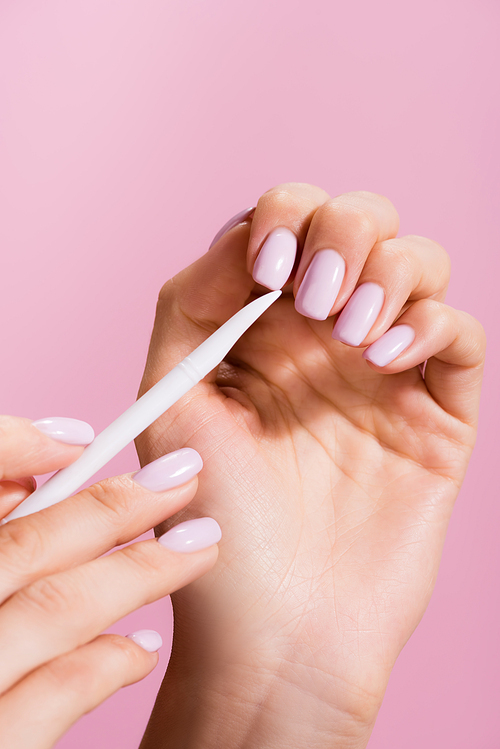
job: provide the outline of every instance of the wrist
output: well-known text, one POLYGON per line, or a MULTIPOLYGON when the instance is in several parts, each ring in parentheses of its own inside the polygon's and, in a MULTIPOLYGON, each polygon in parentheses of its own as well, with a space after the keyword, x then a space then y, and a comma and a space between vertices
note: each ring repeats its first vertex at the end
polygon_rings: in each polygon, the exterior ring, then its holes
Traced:
POLYGON ((184 633, 176 636, 171 661, 140 749, 262 749, 306 749, 326 747, 330 749, 364 749, 368 741, 384 694, 368 695, 342 679, 300 662, 289 645, 285 657, 282 646, 271 649, 258 641, 246 642, 245 649, 228 639, 218 645, 187 638, 184 633))

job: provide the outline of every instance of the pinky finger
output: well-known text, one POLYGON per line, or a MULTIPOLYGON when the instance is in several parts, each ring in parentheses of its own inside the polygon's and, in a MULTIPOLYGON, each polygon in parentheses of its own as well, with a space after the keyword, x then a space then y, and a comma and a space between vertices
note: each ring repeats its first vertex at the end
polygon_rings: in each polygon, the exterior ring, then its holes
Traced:
POLYGON ((78 718, 96 707, 120 688, 141 680, 153 670, 158 661, 158 654, 151 651, 161 646, 161 637, 151 630, 126 637, 115 635, 102 635, 91 642, 40 667, 0 697, 0 746, 12 749, 50 749, 78 718))
POLYGON ((364 351, 363 357, 378 369, 387 374, 398 373, 420 365, 426 360, 425 383, 430 394, 440 407, 452 415, 469 424, 476 425, 486 345, 484 329, 478 321, 470 315, 434 300, 424 299, 416 302, 399 318, 394 326, 364 351))

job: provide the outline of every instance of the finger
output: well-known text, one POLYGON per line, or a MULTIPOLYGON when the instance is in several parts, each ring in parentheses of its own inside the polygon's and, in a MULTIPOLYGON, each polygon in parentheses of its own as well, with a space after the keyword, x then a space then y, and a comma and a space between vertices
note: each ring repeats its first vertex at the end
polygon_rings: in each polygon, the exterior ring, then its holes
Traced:
POLYGON ((356 192, 342 195, 323 204, 317 211, 312 220, 294 283, 295 305, 298 312, 314 319, 324 319, 340 310, 353 292, 367 258, 375 245, 396 236, 399 226, 399 217, 392 203, 385 197, 367 192, 356 192))
POLYGON ((194 498, 197 488, 197 476, 203 465, 200 455, 190 448, 183 448, 158 459, 135 474, 111 478, 98 483, 58 504, 32 515, 14 520, 0 527, 0 602, 5 600, 17 590, 40 578, 96 558, 115 546, 127 543, 185 507, 194 498))
POLYGON ((469 424, 476 426, 486 345, 484 329, 478 321, 468 314, 433 300, 424 299, 416 302, 398 319, 397 324, 364 351, 363 356, 373 368, 387 374, 401 372, 417 366, 426 360, 425 383, 430 394, 439 406, 448 413, 469 424))
POLYGON ((302 250, 310 224, 316 211, 329 199, 329 195, 319 187, 301 183, 287 183, 276 186, 262 195, 259 200, 253 217, 247 255, 247 266, 256 283, 273 290, 281 289, 290 279, 298 251, 302 250))
POLYGON ((450 275, 450 263, 448 255, 440 245, 428 239, 413 236, 384 241, 374 246, 367 258, 359 278, 357 288, 338 317, 333 330, 333 338, 352 346, 368 345, 377 339, 389 328, 402 312, 405 304, 420 299, 428 298, 443 301, 445 297, 450 275))
POLYGON ((7 692, 0 700, 0 746, 18 749, 50 749, 60 737, 78 718, 96 707, 120 688, 141 680, 153 670, 159 660, 156 652, 148 652, 128 638, 115 635, 101 635, 91 642, 40 667, 7 692))
POLYGON ((208 517, 180 523, 159 539, 140 542, 75 568, 36 581, 11 596, 0 609, 0 692, 5 691, 28 673, 43 664, 88 642, 119 619, 142 606, 171 593, 205 574, 215 563, 217 556, 216 544, 220 538, 220 529, 216 521, 208 517), (192 553, 181 553, 182 542, 184 550, 192 553))
POLYGON ((36 484, 34 477, 26 477, 24 478, 19 478, 14 481, 4 481, 0 482, 0 518, 2 518, 15 508, 35 490, 36 484))
POLYGON ((60 417, 40 420, 33 422, 26 418, 7 416, 0 416, 0 481, 47 473, 69 465, 81 455, 84 446, 93 440, 93 428, 82 421, 60 417))
MULTIPOLYGON (((267 233, 278 225, 285 224, 303 240, 312 212, 329 197, 323 190, 307 185, 291 183, 273 189, 261 197, 252 215, 250 210, 237 215, 245 221, 233 226, 216 241, 205 255, 165 284, 160 293, 152 337, 144 376, 139 393, 142 394, 234 314, 246 303, 255 288, 255 282, 251 275, 252 257, 258 253, 258 247, 267 233)), ((214 383, 218 374, 215 370, 197 387, 190 392, 189 399, 204 390, 204 385, 214 383)), ((295 258, 295 245, 292 252, 295 258)))

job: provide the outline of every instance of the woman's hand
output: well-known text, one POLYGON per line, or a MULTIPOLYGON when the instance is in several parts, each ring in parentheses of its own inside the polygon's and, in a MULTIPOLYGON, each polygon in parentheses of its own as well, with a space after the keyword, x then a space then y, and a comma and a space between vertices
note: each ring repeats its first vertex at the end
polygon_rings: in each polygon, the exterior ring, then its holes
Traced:
POLYGON ((136 440, 141 461, 148 462, 178 443, 197 448, 206 463, 197 497, 176 519, 211 513, 221 524, 224 536, 216 569, 173 597, 177 629, 172 658, 143 747, 231 747, 366 747, 395 660, 422 616, 434 586, 446 529, 475 441, 485 345, 483 329, 473 317, 443 304, 449 279, 449 259, 437 243, 417 236, 396 238, 400 220, 390 201, 372 193, 352 193, 331 199, 322 189, 292 182, 263 194, 253 216, 221 237, 205 256, 167 283, 162 290, 141 393, 145 391, 264 286, 280 289, 295 266, 283 295, 239 341, 224 363, 136 440), (426 360, 425 382, 419 366, 426 360))
MULTIPOLYGON (((219 527, 209 518, 195 520, 161 539, 136 543, 97 560, 116 545, 127 543, 186 506, 195 495, 201 459, 195 451, 184 447, 136 473, 105 480, 56 505, 37 513, 0 526, 0 746, 10 749, 49 749, 80 715, 91 710, 119 688, 142 679, 156 666, 161 639, 156 632, 142 631, 126 637, 99 634, 124 615, 175 590, 207 572, 216 561, 219 527)), ((43 474, 68 465, 81 455, 83 447, 61 441, 84 442, 93 439, 90 426, 72 419, 49 419, 37 422, 39 429, 27 419, 2 416, 0 422, 0 517, 4 517, 35 488, 31 474, 43 474)))

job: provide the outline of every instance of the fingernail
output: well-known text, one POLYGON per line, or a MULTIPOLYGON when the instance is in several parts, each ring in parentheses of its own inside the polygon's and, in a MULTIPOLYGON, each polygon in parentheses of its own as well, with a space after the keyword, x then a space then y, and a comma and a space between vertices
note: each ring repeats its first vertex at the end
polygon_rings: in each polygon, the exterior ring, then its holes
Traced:
POLYGON ((37 487, 37 480, 33 477, 22 477, 24 478, 9 479, 8 481, 19 485, 24 488, 30 492, 34 492, 37 487))
POLYGON ((186 483, 201 471, 203 464, 202 458, 196 450, 186 447, 165 455, 145 466, 133 476, 134 481, 148 490, 157 492, 167 490, 186 483))
POLYGON ((210 245, 209 249, 218 242, 220 238, 230 230, 247 219, 251 217, 251 216, 255 210, 255 207, 250 207, 238 213, 229 220, 219 231, 215 236, 210 245))
POLYGON ((161 635, 157 631, 151 630, 139 630, 125 636, 148 652, 157 652, 161 647, 163 643, 161 635))
POLYGON ((194 552, 212 546, 220 541, 222 534, 219 524, 213 519, 208 517, 189 520, 179 524, 160 537, 158 541, 161 545, 173 551, 180 552, 194 552))
POLYGON ((364 351, 362 357, 380 367, 385 366, 391 362, 400 354, 409 347, 415 338, 415 332, 413 328, 408 325, 401 324, 390 329, 364 351))
POLYGON ((252 276, 256 282, 272 290, 281 289, 285 284, 293 268, 297 247, 297 238, 291 230, 285 227, 279 227, 270 232, 262 247, 255 263, 252 276))
POLYGON ((327 318, 340 290, 345 271, 345 261, 335 250, 325 249, 317 252, 314 256, 308 268, 300 285, 295 301, 295 308, 301 314, 314 319, 323 320, 327 318))
POLYGON ((71 418, 63 417, 51 417, 32 422, 33 426, 56 441, 76 445, 88 445, 94 440, 95 434, 93 428, 87 423, 83 421, 71 418))
POLYGON ((377 284, 369 282, 358 287, 341 313, 337 320, 332 333, 332 338, 353 346, 359 346, 370 330, 383 306, 385 297, 383 288, 377 284))

